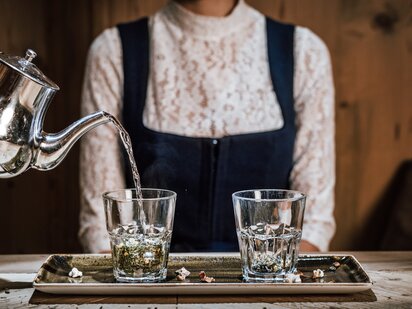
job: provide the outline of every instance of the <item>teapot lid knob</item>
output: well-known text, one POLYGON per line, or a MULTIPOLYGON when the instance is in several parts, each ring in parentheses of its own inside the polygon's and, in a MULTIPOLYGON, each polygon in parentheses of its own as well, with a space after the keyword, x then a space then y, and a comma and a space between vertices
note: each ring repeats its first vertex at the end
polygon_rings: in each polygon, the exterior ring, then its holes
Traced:
MULTIPOLYGON (((23 58, 16 56, 10 56, 1 52, 0 53, 0 71, 2 72, 3 68, 2 65, 5 65, 13 70, 14 70, 26 77, 42 86, 55 90, 59 90, 59 87, 52 81, 43 74, 32 61, 37 55, 37 53, 31 49, 27 49, 25 57, 23 58)), ((0 73, 0 80, 2 79, 2 75, 0 73)), ((0 155, 1 157, 1 150, 0 155)))
POLYGON ((37 53, 31 49, 28 49, 26 52, 26 54, 25 59, 30 62, 37 56, 37 53))

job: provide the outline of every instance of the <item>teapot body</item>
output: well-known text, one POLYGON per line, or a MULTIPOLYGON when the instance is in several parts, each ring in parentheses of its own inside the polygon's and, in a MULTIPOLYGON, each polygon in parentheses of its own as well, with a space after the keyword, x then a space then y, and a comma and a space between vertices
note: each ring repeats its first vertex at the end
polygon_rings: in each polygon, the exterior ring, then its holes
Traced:
POLYGON ((37 83, 10 67, 0 62, 0 178, 7 178, 15 176, 25 171, 31 164, 36 154, 36 145, 38 141, 38 136, 41 132, 40 123, 35 124, 43 119, 39 113, 43 110, 42 106, 46 103, 45 98, 51 96, 54 91, 37 83))
POLYGON ((85 116, 59 132, 50 134, 43 131, 43 122, 49 105, 54 95, 60 89, 56 84, 45 76, 31 61, 36 56, 35 52, 29 49, 26 53, 26 57, 22 58, 15 56, 10 56, 0 52, 0 178, 8 178, 16 176, 31 168, 46 171, 54 168, 63 160, 75 142, 88 131, 100 125, 111 121, 111 115, 101 111, 85 116))

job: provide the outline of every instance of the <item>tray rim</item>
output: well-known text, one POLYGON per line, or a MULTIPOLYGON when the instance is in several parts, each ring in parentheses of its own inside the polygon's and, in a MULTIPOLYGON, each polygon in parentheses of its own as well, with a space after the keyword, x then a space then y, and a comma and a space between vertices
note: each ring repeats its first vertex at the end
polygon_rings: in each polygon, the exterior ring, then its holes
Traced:
MULTIPOLYGON (((149 283, 52 283, 40 283, 36 282, 42 271, 43 265, 48 263, 53 256, 90 257, 110 258, 112 254, 53 254, 49 255, 40 267, 33 280, 33 285, 34 289, 47 293, 60 294, 73 294, 72 289, 77 291, 80 287, 86 293, 80 292, 75 292, 78 294, 97 294, 94 292, 87 292, 91 289, 100 289, 101 294, 122 288, 127 290, 121 293, 109 293, 113 295, 138 294, 156 294, 160 295, 175 294, 240 294, 219 291, 223 287, 234 288, 238 289, 240 293, 250 292, 247 294, 320 294, 335 293, 344 294, 363 291, 372 288, 373 282, 370 277, 361 264, 354 255, 342 253, 322 253, 320 254, 308 253, 299 254, 299 257, 328 257, 332 256, 345 257, 350 257, 365 274, 368 279, 364 282, 360 282, 352 283, 348 282, 332 283, 279 283, 241 282, 237 283, 217 282, 207 284, 199 282, 149 283), (145 293, 151 289, 155 289, 154 293, 145 293), (186 289, 183 291, 176 291, 179 289, 186 289), (65 291, 59 291, 64 287, 65 291), (310 292, 315 289, 317 292, 310 292), (250 293, 251 290, 256 293, 250 293), (288 291, 291 289, 296 291, 288 291)), ((213 253, 210 252, 206 253, 170 253, 169 258, 177 258, 198 257, 203 258, 236 257, 240 258, 240 253, 213 253)))

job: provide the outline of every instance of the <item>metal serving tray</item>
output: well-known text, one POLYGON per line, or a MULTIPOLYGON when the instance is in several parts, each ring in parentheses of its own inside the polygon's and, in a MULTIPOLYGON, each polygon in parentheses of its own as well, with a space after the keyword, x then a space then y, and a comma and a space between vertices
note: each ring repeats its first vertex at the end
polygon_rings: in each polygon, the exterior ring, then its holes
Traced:
POLYGON ((238 254, 207 254, 194 255, 173 254, 169 257, 167 278, 165 282, 157 283, 116 283, 112 273, 111 255, 50 255, 36 275, 33 285, 35 289, 46 293, 63 294, 117 295, 138 294, 143 295, 155 294, 160 295, 205 294, 342 294, 360 292, 371 288, 372 284, 371 280, 358 261, 351 255, 299 255, 298 270, 303 272, 302 283, 251 283, 242 281, 240 258, 238 254), (183 267, 187 268, 192 274, 183 282, 177 281, 174 274, 175 270, 183 267), (198 274, 202 269, 209 276, 213 277, 217 280, 212 283, 204 283, 199 281, 198 274), (84 273, 82 278, 69 278, 68 273, 74 266, 84 273), (319 268, 325 272, 324 279, 311 279, 313 270, 319 268), (335 271, 328 269, 337 261, 341 264, 335 271))

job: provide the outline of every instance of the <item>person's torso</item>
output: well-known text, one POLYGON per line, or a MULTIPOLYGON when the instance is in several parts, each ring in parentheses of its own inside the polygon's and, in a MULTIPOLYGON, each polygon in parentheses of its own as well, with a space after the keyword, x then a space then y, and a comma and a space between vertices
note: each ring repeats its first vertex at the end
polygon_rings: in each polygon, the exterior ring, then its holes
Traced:
MULTIPOLYGON (((294 27, 268 20, 262 35, 268 38, 264 51, 268 56, 267 70, 277 97, 283 125, 279 128, 241 134, 225 134, 216 138, 210 137, 192 137, 162 128, 162 132, 153 128, 147 127, 143 121, 151 90, 151 55, 149 47, 151 42, 147 19, 119 26, 123 50, 124 88, 123 123, 130 134, 141 177, 143 187, 154 187, 173 190, 178 194, 173 234, 172 247, 173 251, 237 251, 237 244, 231 197, 232 193, 239 190, 258 188, 287 188, 292 164, 295 134, 293 98, 293 41, 294 27)), ((230 76, 223 77, 228 79, 228 88, 246 87, 252 77, 233 75, 233 86, 230 76)), ((201 74, 201 70, 188 66, 181 77, 186 78, 192 74, 201 74)), ((211 105, 225 105, 228 100, 219 96, 211 105)), ((187 105, 191 101, 177 100, 173 103, 167 102, 172 106, 187 105)), ((247 105, 240 96, 233 104, 247 105)), ((167 86, 172 93, 178 83, 167 86)), ((219 84, 214 84, 212 90, 218 92, 219 84)), ((234 55, 234 59, 245 59, 241 56, 234 55)), ((186 125, 196 127, 196 121, 186 125)), ((219 87, 225 92, 226 83, 219 87)), ((170 46, 174 50, 178 50, 180 46, 170 46)), ((234 121, 229 117, 225 120, 230 123, 234 121)), ((254 103, 250 102, 248 108, 252 108, 254 103)), ((250 91, 258 95, 255 88, 250 91)), ((234 115, 240 113, 235 108, 234 115)), ((252 58, 250 66, 254 67, 252 58)), ((187 84, 187 79, 182 85, 187 84)), ((242 54, 242 48, 238 52, 242 54)), ((182 58, 187 55, 183 53, 182 58)))

